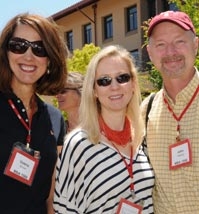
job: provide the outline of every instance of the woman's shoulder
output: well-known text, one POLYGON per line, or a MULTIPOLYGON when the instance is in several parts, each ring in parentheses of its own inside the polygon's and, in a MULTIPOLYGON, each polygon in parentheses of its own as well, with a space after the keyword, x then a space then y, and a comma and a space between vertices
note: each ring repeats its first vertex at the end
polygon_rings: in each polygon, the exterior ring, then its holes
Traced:
POLYGON ((88 136, 86 131, 81 128, 78 127, 74 129, 67 133, 65 137, 64 144, 70 144, 70 146, 73 146, 77 144, 83 144, 83 142, 87 144, 91 144, 92 143, 88 140, 88 136))
POLYGON ((68 132, 66 136, 69 137, 76 137, 74 136, 81 137, 88 137, 87 132, 83 129, 81 127, 77 126, 77 127, 73 129, 69 132, 68 132))
POLYGON ((141 161, 147 161, 148 157, 147 150, 144 143, 146 142, 141 142, 143 143, 139 145, 136 150, 136 155, 135 153, 136 158, 134 159, 141 161))
POLYGON ((93 145, 89 139, 88 140, 87 134, 83 129, 79 128, 75 128, 67 134, 66 133, 62 150, 62 155, 67 154, 67 156, 70 156, 75 159, 77 158, 81 155, 82 159, 87 158, 88 155, 85 155, 91 152, 93 150, 94 144, 93 145))

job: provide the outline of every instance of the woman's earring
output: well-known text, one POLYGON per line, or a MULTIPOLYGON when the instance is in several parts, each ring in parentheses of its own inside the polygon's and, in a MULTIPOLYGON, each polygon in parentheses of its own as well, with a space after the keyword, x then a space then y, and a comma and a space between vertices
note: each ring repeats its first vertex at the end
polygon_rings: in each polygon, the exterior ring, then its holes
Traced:
POLYGON ((48 68, 47 70, 47 74, 49 75, 50 74, 50 70, 48 68))

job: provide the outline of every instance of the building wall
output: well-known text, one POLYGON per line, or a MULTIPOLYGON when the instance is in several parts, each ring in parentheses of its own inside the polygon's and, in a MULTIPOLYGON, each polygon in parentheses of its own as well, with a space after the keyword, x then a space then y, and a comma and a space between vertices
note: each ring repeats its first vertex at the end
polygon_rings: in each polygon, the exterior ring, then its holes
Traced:
MULTIPOLYGON (((95 45, 102 47, 113 44, 119 44, 125 47, 129 51, 139 50, 138 51, 139 58, 137 59, 138 63, 137 62, 138 66, 143 67, 143 65, 148 58, 146 51, 143 47, 144 41, 142 28, 143 22, 150 18, 149 15, 156 11, 156 8, 154 8, 157 4, 150 5, 151 0, 99 0, 96 4, 96 22, 94 23, 91 21, 95 21, 94 13, 93 4, 90 5, 80 10, 76 10, 72 13, 56 20, 57 24, 62 27, 63 32, 73 31, 73 49, 80 49, 84 46, 83 41, 83 27, 85 24, 92 23, 92 40, 95 45), (129 7, 135 5, 137 6, 137 14, 138 26, 137 30, 130 32, 126 33, 125 18, 125 9, 129 7), (112 14, 113 21, 113 39, 103 40, 103 17, 112 14)), ((158 0, 158 2, 164 1, 166 0, 158 0)))
POLYGON ((56 21, 58 25, 62 27, 63 32, 67 32, 71 30, 73 31, 73 45, 74 49, 81 48, 83 47, 83 25, 90 23, 92 24, 92 40, 95 45, 102 47, 108 45, 115 44, 119 44, 131 51, 138 49, 140 57, 141 59, 142 52, 141 48, 142 44, 142 34, 141 27, 142 23, 141 22, 140 5, 139 0, 101 0, 97 2, 96 15, 96 23, 94 23, 90 20, 94 20, 94 10, 92 5, 86 7, 81 10, 83 11, 77 11, 62 18, 56 21), (138 28, 135 32, 127 33, 126 34, 125 17, 125 8, 133 5, 137 5, 138 24, 138 28), (113 39, 107 40, 103 40, 103 17, 109 15, 112 14, 113 20, 113 39), (95 26, 96 28, 96 36, 95 33, 95 26))
MULTIPOLYGON (((62 27, 63 32, 73 31, 73 41, 74 49, 81 48, 82 48, 83 44, 82 37, 82 26, 91 22, 88 18, 79 11, 77 11, 56 21, 57 24, 62 27)), ((93 19, 93 11, 92 6, 91 6, 84 8, 83 11, 86 14, 92 19, 93 19)), ((93 23, 92 25, 92 32, 93 30, 93 23)), ((94 41, 94 38, 93 39, 94 41)))
MULTIPOLYGON (((139 8, 140 10, 139 1, 135 0, 100 0, 97 4, 96 14, 97 18, 96 22, 97 30, 97 39, 96 43, 101 47, 108 44, 119 43, 123 40, 122 42, 125 46, 131 48, 129 49, 134 49, 135 43, 137 47, 139 44, 137 46, 137 41, 139 41, 140 33, 140 23, 139 21, 140 17, 139 8), (137 3, 138 11, 138 25, 139 27, 137 33, 129 35, 125 35, 125 19, 124 8, 128 7, 137 3), (102 36, 102 17, 109 15, 109 14, 113 14, 113 26, 114 36, 113 41, 108 42, 104 42, 102 36), (133 38, 134 36, 135 40, 133 38)), ((82 26, 90 22, 91 22, 84 14, 85 14, 94 21, 94 17, 92 5, 82 9, 83 13, 82 15, 81 11, 77 11, 71 14, 56 21, 60 26, 62 26, 64 31, 73 30, 74 38, 74 49, 82 47, 83 43, 82 38, 82 26)), ((94 23, 92 23, 92 29, 94 33, 94 23)), ((93 42, 94 40, 94 34, 93 32, 93 42)))

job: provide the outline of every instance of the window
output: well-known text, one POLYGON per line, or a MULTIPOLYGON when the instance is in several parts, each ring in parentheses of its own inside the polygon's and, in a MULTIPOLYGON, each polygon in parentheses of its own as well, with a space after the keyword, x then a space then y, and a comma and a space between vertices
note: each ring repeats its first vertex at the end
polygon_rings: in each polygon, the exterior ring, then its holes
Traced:
POLYGON ((140 66, 139 58, 139 54, 138 49, 134 49, 136 50, 130 51, 130 52, 134 59, 134 62, 137 68, 138 67, 140 66))
POLYGON ((112 21, 112 15, 104 17, 104 39, 108 39, 113 37, 113 21, 112 23, 113 19, 112 21))
POLYGON ((137 29, 137 7, 135 6, 133 6, 126 9, 126 18, 127 20, 126 19, 127 25, 127 32, 129 32, 137 29))
POLYGON ((83 29, 84 43, 85 44, 90 44, 92 41, 92 28, 90 23, 86 25, 84 25, 83 29))
POLYGON ((73 51, 73 32, 72 31, 68 31, 67 33, 66 31, 66 40, 68 48, 70 51, 73 51))

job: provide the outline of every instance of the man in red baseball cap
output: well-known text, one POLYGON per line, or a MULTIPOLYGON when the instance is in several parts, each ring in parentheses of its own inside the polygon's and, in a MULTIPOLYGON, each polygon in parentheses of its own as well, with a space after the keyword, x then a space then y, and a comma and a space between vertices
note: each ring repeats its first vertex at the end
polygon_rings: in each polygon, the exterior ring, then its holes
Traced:
MULTIPOLYGON (((156 181, 153 193, 154 207, 154 213, 159 214, 194 214, 199 213, 199 74, 198 69, 194 66, 196 57, 198 51, 199 41, 195 29, 191 20, 188 15, 183 12, 166 11, 157 15, 150 20, 148 31, 148 41, 147 50, 151 61, 162 76, 163 82, 163 86, 161 90, 157 92, 153 100, 150 112, 148 115, 147 134, 147 146, 149 158, 154 169, 156 181)), ((145 116, 150 96, 143 101, 142 106, 143 115, 145 116)))
POLYGON ((154 27, 158 24, 165 21, 169 21, 174 23, 178 25, 184 29, 185 30, 191 30, 195 35, 195 29, 191 20, 187 14, 183 12, 177 11, 165 11, 167 12, 163 12, 153 18, 152 19, 149 24, 148 32, 148 36, 150 36, 152 32, 154 27))

